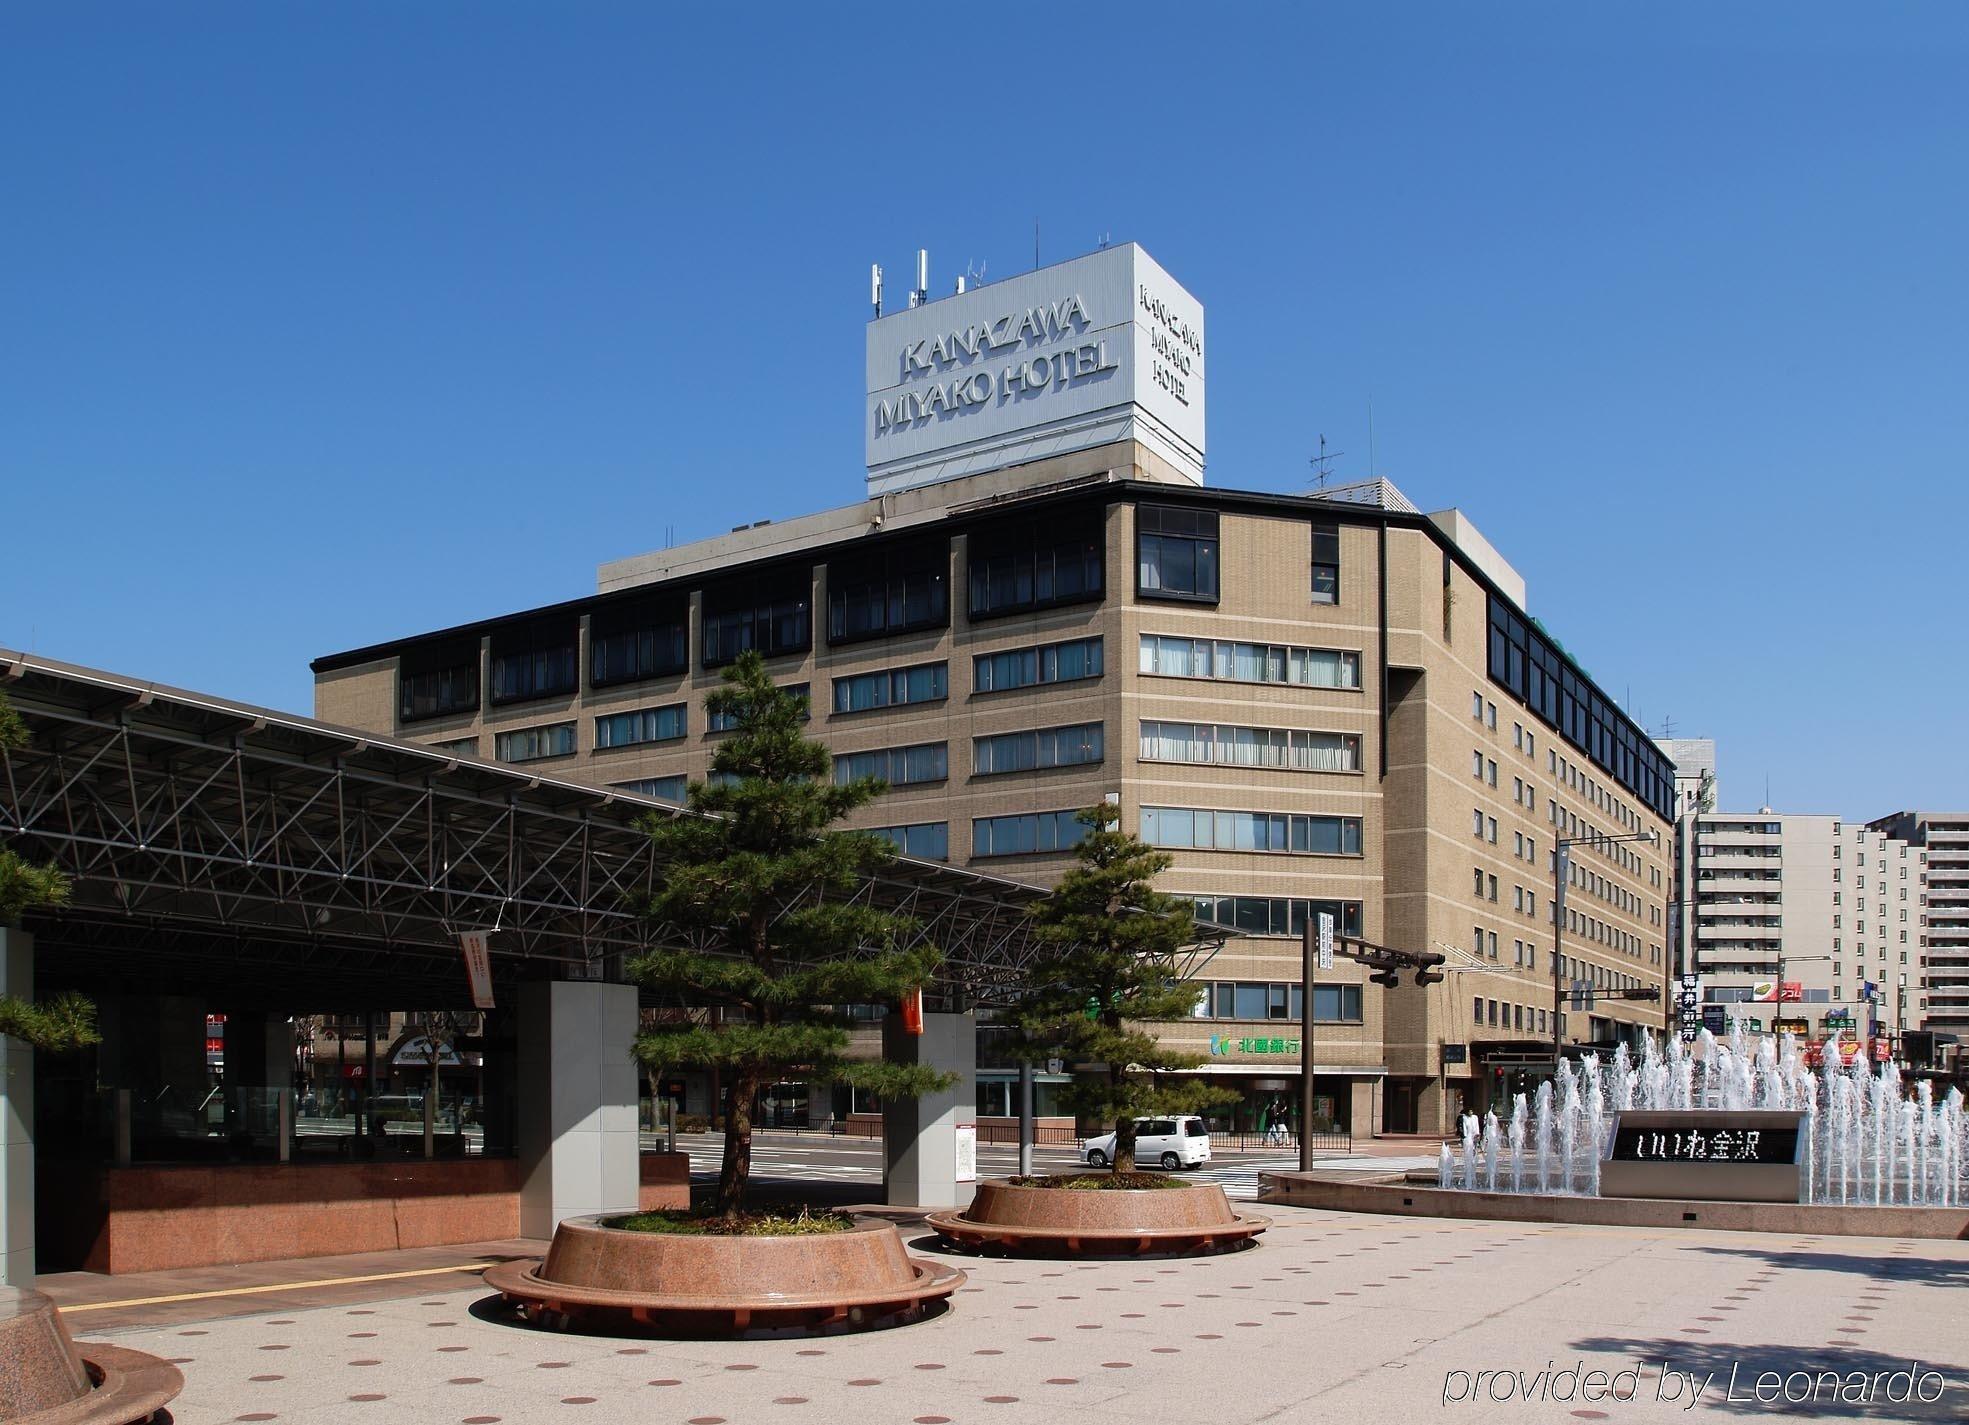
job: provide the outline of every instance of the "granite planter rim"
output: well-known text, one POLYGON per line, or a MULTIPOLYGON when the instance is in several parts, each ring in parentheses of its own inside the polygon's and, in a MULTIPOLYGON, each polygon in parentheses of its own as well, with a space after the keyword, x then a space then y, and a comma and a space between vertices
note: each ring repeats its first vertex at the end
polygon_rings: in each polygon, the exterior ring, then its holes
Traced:
POLYGON ((571 1320, 708 1334, 781 1327, 855 1327, 918 1314, 925 1306, 951 1295, 967 1279, 963 1270, 909 1256, 897 1226, 881 1218, 858 1218, 842 1232, 784 1236, 645 1232, 607 1225, 627 1213, 613 1212, 563 1220, 547 1258, 517 1259, 488 1268, 484 1280, 532 1320, 552 1323, 571 1320), (773 1285, 775 1259, 784 1264, 789 1280, 773 1285), (640 1276, 652 1284, 631 1284, 626 1279, 640 1276))
POLYGON ((925 1221, 947 1241, 962 1248, 1016 1251, 1063 1250, 1069 1255, 1168 1254, 1218 1252, 1253 1238, 1271 1226, 1269 1217, 1235 1212, 1218 1183, 1188 1183, 1162 1188, 1080 1189, 1019 1184, 1002 1179, 982 1180, 971 1205, 966 1209, 931 1213, 925 1221), (1166 1212, 1146 1211, 1131 1221, 1131 1210, 1144 1210, 1152 1203, 1170 1209, 1166 1212), (992 1213, 997 1207, 1017 1207, 1019 1211, 1002 1217, 992 1213), (1199 1200, 1217 1212, 1194 1213, 1199 1200))
POLYGON ((28 1411, 8 1417, 21 1425, 129 1425, 148 1420, 182 1392, 185 1378, 176 1365, 144 1352, 104 1343, 74 1342, 55 1303, 44 1294, 21 1288, 1 1292, 0 1341, 9 1342, 9 1355, 28 1366, 27 1378, 14 1384, 41 1392, 28 1411))

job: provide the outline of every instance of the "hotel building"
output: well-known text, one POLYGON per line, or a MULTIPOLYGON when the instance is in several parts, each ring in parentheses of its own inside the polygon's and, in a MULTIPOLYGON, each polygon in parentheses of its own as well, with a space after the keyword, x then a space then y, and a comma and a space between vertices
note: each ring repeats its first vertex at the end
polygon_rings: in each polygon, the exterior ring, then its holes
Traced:
MULTIPOLYGON (((1674 770, 1668 758, 1528 614, 1525 582, 1458 510, 1421 513, 1385 480, 1298 497, 1203 485, 1203 309, 1137 247, 1127 244, 954 297, 912 304, 869 325, 866 499, 602 566, 593 596, 335 654, 315 661, 317 716, 569 778, 677 799, 706 772, 721 730, 705 713, 705 697, 741 650, 758 649, 781 685, 803 690, 840 775, 880 774, 891 788, 858 818, 909 854, 1043 884, 1070 865, 1075 809, 1109 800, 1128 828, 1175 857, 1162 885, 1235 932, 1201 970, 1197 1018, 1160 1031, 1243 1096, 1225 1124, 1252 1129, 1297 1095, 1300 930, 1309 914, 1331 913, 1342 936, 1450 956, 1442 984, 1382 989, 1344 957, 1312 994, 1321 1115, 1355 1131, 1438 1131, 1459 1106, 1479 1106, 1551 1062, 1554 843, 1572 841, 1561 978, 1611 989, 1665 988, 1674 770)), ((1662 1028, 1664 1003, 1602 1000, 1564 1025, 1568 1042, 1604 1042, 1662 1028)), ((1008 1072, 980 1071, 980 1110, 1001 1113, 1008 1072)))

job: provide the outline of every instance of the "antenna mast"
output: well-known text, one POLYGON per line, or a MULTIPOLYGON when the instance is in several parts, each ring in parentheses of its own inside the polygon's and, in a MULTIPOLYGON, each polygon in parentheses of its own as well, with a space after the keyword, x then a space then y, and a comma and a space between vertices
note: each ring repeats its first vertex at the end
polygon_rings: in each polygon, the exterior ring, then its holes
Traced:
POLYGON ((1319 437, 1319 454, 1309 461, 1315 476, 1315 492, 1321 491, 1332 472, 1328 463, 1346 452, 1328 452, 1326 438, 1323 433, 1319 437))

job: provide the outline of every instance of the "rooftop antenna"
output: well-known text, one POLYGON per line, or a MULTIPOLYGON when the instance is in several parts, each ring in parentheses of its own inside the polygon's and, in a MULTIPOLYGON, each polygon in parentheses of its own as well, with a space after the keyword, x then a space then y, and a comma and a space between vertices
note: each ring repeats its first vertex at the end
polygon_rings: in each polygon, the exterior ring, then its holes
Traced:
POLYGON ((917 254, 916 279, 910 298, 911 308, 920 305, 928 300, 927 261, 927 249, 919 249, 917 254))
POLYGON ((1101 234, 1097 240, 1099 250, 1106 250, 1110 247, 1112 239, 1111 230, 1101 234))
POLYGON ((883 273, 880 264, 871 264, 871 283, 870 294, 874 317, 879 319, 882 314, 882 295, 883 273))
POLYGON ((956 294, 961 295, 966 291, 966 275, 960 274, 955 280, 955 286, 954 290, 956 294))
POLYGON ((970 287, 982 287, 986 282, 986 273, 988 264, 984 262, 967 263, 965 274, 970 287))
POLYGON ((1329 463, 1346 452, 1328 452, 1326 438, 1323 433, 1319 437, 1319 454, 1309 461, 1314 471, 1316 491, 1323 490, 1326 482, 1332 472, 1329 463))

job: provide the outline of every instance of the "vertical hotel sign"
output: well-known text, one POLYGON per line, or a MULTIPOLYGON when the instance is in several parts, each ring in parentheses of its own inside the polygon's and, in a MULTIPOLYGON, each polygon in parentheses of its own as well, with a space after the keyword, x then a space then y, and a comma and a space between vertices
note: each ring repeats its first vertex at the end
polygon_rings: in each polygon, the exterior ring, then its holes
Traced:
POLYGON ((870 494, 886 493, 1124 440, 1136 440, 1153 450, 1181 476, 1202 483, 1204 423, 1203 307, 1136 245, 1126 244, 878 317, 868 327, 865 440, 870 494))
POLYGON ((459 933, 459 940, 468 978, 474 1008, 488 1010, 494 1008, 494 1002, 489 953, 489 931, 468 931, 459 933))

